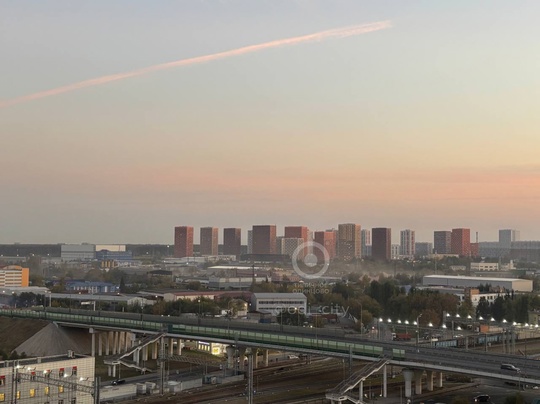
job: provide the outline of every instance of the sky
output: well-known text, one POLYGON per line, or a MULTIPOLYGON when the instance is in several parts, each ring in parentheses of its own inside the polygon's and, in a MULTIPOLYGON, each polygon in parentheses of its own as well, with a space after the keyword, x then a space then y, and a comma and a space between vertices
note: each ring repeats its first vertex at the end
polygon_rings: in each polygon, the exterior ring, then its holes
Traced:
POLYGON ((471 1, 255 0, 200 0, 186 1, 96 0, 91 2, 18 0, 0 2, 0 243, 173 243, 174 226, 191 225, 197 229, 204 226, 249 228, 254 224, 276 224, 281 235, 284 225, 306 225, 312 230, 336 228, 338 223, 359 223, 363 228, 392 227, 395 243, 402 229, 415 229, 417 241, 433 241, 433 231, 464 227, 479 233, 480 241, 497 241, 499 228, 519 229, 523 240, 540 240, 540 54, 538 50, 540 2, 534 1, 471 1), (349 35, 329 35, 327 31, 353 28, 363 31, 349 35), (280 40, 297 38, 287 44, 280 40))

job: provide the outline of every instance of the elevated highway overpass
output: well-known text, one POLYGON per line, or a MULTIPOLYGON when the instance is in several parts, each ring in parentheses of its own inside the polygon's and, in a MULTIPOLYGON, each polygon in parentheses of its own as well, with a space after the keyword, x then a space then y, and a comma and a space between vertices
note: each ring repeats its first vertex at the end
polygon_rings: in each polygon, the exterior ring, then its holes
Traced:
POLYGON ((523 384, 540 385, 540 361, 521 356, 451 348, 419 347, 407 343, 380 341, 364 338, 360 335, 342 330, 332 330, 287 326, 233 322, 226 319, 185 318, 127 313, 87 311, 81 310, 61 311, 12 309, 0 309, 0 316, 49 320, 68 327, 87 328, 94 331, 105 332, 125 331, 141 335, 162 334, 166 337, 218 342, 237 346, 291 351, 309 354, 330 356, 375 362, 384 359, 388 364, 402 367, 411 370, 414 374, 405 377, 406 381, 405 390, 411 390, 411 380, 415 380, 416 395, 421 393, 421 386, 418 390, 418 379, 425 370, 432 377, 434 373, 439 376, 442 384, 442 372, 460 373, 475 377, 493 378, 523 384), (520 368, 520 372, 505 371, 501 369, 501 363, 510 363, 520 368))

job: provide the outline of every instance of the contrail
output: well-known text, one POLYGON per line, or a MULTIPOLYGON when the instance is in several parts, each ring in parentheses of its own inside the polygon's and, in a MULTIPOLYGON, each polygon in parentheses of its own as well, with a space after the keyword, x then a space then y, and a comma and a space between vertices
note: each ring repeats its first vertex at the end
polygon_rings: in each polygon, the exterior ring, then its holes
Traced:
POLYGON ((85 88, 134 77, 172 68, 208 62, 226 58, 278 47, 296 45, 302 43, 320 41, 332 38, 343 38, 380 30, 391 27, 390 21, 381 21, 372 23, 328 30, 316 33, 295 37, 272 41, 208 55, 185 59, 152 66, 128 72, 104 76, 97 78, 86 80, 60 87, 15 98, 0 102, 0 108, 7 107, 35 100, 65 93, 85 88))

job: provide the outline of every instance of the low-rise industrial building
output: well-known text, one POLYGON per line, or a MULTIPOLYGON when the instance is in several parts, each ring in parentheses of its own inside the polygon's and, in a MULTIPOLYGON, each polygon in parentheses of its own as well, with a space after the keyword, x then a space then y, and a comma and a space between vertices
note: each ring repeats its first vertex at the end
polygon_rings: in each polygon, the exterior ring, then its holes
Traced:
POLYGON ((307 297, 302 293, 253 293, 251 302, 252 304, 251 310, 256 311, 267 311, 277 315, 284 310, 292 312, 297 311, 301 313, 307 313, 307 297))
POLYGON ((483 285, 490 285, 492 289, 498 288, 501 291, 532 292, 533 288, 533 283, 531 280, 512 278, 481 277, 467 276, 434 275, 433 275, 428 275, 423 277, 423 286, 442 286, 460 288, 477 288, 483 285))

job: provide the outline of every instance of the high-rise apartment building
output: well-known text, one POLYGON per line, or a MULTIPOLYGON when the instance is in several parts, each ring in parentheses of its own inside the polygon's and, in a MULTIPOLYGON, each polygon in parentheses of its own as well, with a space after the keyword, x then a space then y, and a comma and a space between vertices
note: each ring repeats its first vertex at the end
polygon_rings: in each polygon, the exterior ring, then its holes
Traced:
POLYGON ((241 254, 241 228, 225 228, 223 232, 223 253, 226 255, 234 255, 238 258, 241 254))
POLYGON ((437 254, 451 254, 451 239, 452 231, 434 231, 434 252, 437 254))
MULTIPOLYGON (((314 234, 314 242, 319 244, 325 248, 328 254, 328 258, 331 259, 335 258, 336 254, 336 250, 335 231, 316 231, 314 234)), ((318 263, 324 263, 325 257, 323 251, 319 248, 315 247, 313 250, 313 254, 317 257, 318 263)))
POLYGON ((200 229, 200 252, 201 256, 218 256, 218 228, 214 227, 204 227, 200 229))
POLYGON ((177 258, 189 257, 193 257, 193 227, 189 226, 179 226, 175 227, 174 242, 174 256, 177 258))
POLYGON ((407 229, 400 232, 400 255, 406 257, 415 257, 415 231, 413 230, 407 229))
POLYGON ((306 245, 302 253, 298 254, 298 259, 302 259, 309 253, 309 249, 307 245, 309 238, 309 231, 307 227, 303 226, 286 226, 284 229, 284 238, 301 238, 306 245))
POLYGON ((357 224, 347 224, 338 224, 338 257, 342 260, 346 261, 361 257, 361 226, 357 224))
POLYGON ((391 259, 394 260, 398 260, 400 256, 400 244, 391 244, 391 259))
POLYGON ((254 225, 252 228, 252 239, 253 237, 252 246, 252 254, 276 254, 276 225, 254 225))
POLYGON ((429 242, 416 242, 415 245, 415 256, 418 257, 423 258, 427 257, 433 253, 433 243, 429 242))
POLYGON ((247 233, 247 254, 252 254, 253 252, 253 232, 252 230, 248 230, 247 233))
POLYGON ((507 229, 502 229, 504 230, 499 230, 499 245, 501 249, 510 250, 511 246, 511 243, 516 241, 520 241, 520 232, 519 230, 507 229))
POLYGON ((470 229, 462 228, 458 228, 456 229, 452 229, 451 238, 451 253, 456 254, 460 256, 464 256, 468 257, 471 256, 471 248, 470 233, 470 229))
POLYGON ((381 260, 382 261, 391 259, 391 228, 372 228, 372 257, 377 260, 381 260))
MULTIPOLYGON (((295 251, 304 244, 304 238, 299 238, 277 237, 276 248, 276 253, 284 255, 293 256, 295 251)), ((297 259, 303 258, 302 254, 298 253, 297 259)))
POLYGON ((371 255, 371 231, 368 229, 362 229, 361 232, 361 253, 362 257, 366 257, 371 255))

